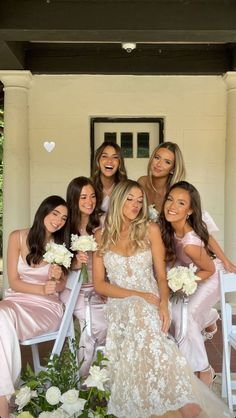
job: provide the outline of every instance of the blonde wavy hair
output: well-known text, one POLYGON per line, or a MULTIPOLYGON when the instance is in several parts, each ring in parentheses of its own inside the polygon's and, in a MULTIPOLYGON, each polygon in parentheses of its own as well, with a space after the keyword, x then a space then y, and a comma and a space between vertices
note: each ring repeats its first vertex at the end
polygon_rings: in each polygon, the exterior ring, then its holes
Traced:
POLYGON ((146 196, 143 187, 135 181, 131 180, 127 180, 119 183, 115 188, 111 196, 107 215, 105 221, 101 239, 101 244, 99 250, 100 254, 104 254, 105 251, 109 249, 111 245, 115 245, 119 240, 122 224, 125 220, 123 213, 123 208, 128 196, 133 188, 137 188, 142 191, 143 199, 143 204, 139 213, 135 219, 130 222, 129 229, 129 238, 131 251, 134 252, 139 249, 146 249, 149 245, 147 234, 148 214, 148 209, 146 196))
POLYGON ((147 166, 148 177, 151 187, 156 191, 152 181, 151 165, 157 151, 162 148, 168 149, 170 151, 174 154, 174 165, 173 169, 169 174, 167 182, 167 189, 168 191, 170 187, 177 182, 184 180, 186 175, 186 171, 182 153, 178 145, 175 143, 168 141, 160 144, 155 148, 149 160, 148 167, 147 166))

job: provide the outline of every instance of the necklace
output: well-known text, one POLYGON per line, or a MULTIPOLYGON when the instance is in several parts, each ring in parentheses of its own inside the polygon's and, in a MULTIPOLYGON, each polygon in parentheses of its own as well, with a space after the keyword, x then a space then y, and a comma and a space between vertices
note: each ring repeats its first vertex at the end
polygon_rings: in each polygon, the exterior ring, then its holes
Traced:
POLYGON ((109 196, 111 193, 115 185, 115 183, 111 183, 113 184, 108 188, 105 188, 103 185, 103 191, 105 195, 109 196))

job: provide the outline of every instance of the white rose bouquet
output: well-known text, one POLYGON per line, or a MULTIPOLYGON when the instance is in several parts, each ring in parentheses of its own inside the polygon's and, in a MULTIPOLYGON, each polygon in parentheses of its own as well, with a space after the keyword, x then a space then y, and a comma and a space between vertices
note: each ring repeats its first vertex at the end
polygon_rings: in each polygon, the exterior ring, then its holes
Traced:
POLYGON ((154 204, 152 204, 148 206, 148 214, 149 220, 153 222, 157 222, 159 217, 159 213, 156 209, 154 204))
POLYGON ((98 352, 97 360, 91 367, 87 379, 83 382, 79 381, 79 367, 76 361, 77 351, 75 353, 65 350, 60 357, 56 355, 51 359, 46 370, 42 370, 36 376, 28 364, 26 372, 22 376, 23 385, 16 393, 15 401, 16 409, 10 416, 10 418, 67 418, 71 417, 75 418, 79 417, 83 418, 98 417, 116 418, 114 416, 107 413, 107 403, 109 399, 110 393, 107 387, 107 383, 109 379, 102 352, 98 352))
POLYGON ((66 248, 65 244, 57 244, 52 241, 46 245, 46 251, 44 255, 43 256, 43 260, 51 264, 56 264, 64 266, 65 268, 69 268, 71 264, 71 259, 74 255, 66 248))
POLYGON ((195 292, 197 288, 197 283, 200 279, 195 275, 196 267, 190 264, 190 267, 186 267, 182 266, 174 267, 169 270, 167 274, 168 285, 171 290, 171 298, 177 301, 184 298, 189 296, 195 292))
MULTIPOLYGON (((88 235, 79 236, 76 234, 72 234, 71 237, 71 244, 70 249, 74 251, 80 251, 84 252, 91 251, 96 251, 97 249, 97 244, 93 236, 91 235, 86 236, 88 235)), ((88 274, 87 265, 83 262, 81 266, 81 271, 80 275, 83 279, 83 283, 88 283, 88 274)))

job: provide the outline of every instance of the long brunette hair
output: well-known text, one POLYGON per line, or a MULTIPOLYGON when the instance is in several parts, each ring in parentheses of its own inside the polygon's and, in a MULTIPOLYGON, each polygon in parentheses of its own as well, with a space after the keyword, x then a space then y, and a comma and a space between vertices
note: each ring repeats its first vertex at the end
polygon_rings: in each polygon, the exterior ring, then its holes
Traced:
POLYGON ((209 245, 209 235, 206 224, 202 219, 201 199, 199 193, 195 187, 191 184, 185 181, 180 181, 171 186, 165 197, 161 213, 159 218, 162 234, 162 238, 166 248, 166 261, 174 262, 176 258, 176 253, 174 241, 174 229, 171 224, 171 223, 166 220, 164 213, 164 207, 168 197, 172 190, 179 188, 187 191, 190 197, 190 205, 192 212, 189 216, 187 221, 194 231, 197 234, 204 244, 207 253, 210 257, 214 257, 214 253, 210 250, 209 245))
MULTIPOLYGON (((55 195, 50 196, 43 200, 36 212, 34 219, 33 224, 29 231, 26 242, 29 249, 29 252, 26 258, 28 265, 36 264, 35 265, 39 264, 42 260, 45 252, 46 232, 44 221, 45 217, 57 207, 61 205, 67 207, 65 200, 59 196, 55 195)), ((52 236, 55 243, 62 244, 65 239, 65 224, 63 227, 53 233, 52 236)))
MULTIPOLYGON (((67 188, 66 198, 68 206, 69 213, 68 214, 68 221, 66 231, 66 242, 69 247, 70 245, 70 240, 71 234, 75 234, 80 235, 79 229, 81 222, 81 214, 79 208, 79 201, 82 190, 84 186, 90 185, 94 190, 95 195, 97 199, 97 194, 93 183, 90 179, 86 177, 80 176, 81 177, 74 178, 69 184, 67 188)), ((94 211, 89 217, 88 226, 87 224, 86 230, 89 235, 93 234, 94 229, 98 227, 100 223, 99 216, 100 212, 99 210, 97 201, 96 200, 96 205, 94 211)))
POLYGON ((114 148, 117 155, 118 155, 119 163, 117 171, 116 171, 114 179, 115 184, 116 186, 119 182, 127 180, 127 174, 124 162, 124 159, 122 155, 120 146, 117 144, 110 141, 104 141, 99 147, 96 151, 94 161, 92 179, 93 182, 97 193, 98 205, 100 208, 102 203, 103 197, 103 185, 101 179, 100 159, 103 153, 105 148, 109 146, 114 148))

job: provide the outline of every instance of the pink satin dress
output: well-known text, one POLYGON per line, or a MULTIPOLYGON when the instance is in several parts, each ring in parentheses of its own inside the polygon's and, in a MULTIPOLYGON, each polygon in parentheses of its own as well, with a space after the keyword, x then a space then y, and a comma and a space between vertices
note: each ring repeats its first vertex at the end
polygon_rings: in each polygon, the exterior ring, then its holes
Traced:
MULTIPOLYGON (((188 319, 187 332, 186 336, 180 344, 179 349, 186 358, 194 371, 201 371, 207 368, 209 363, 205 347, 204 339, 201 333, 203 329, 212 324, 218 319, 218 314, 216 309, 212 308, 220 300, 219 270, 224 270, 223 265, 220 260, 216 258, 213 260, 215 265, 216 271, 210 278, 199 283, 197 289, 194 294, 189 297, 188 310, 188 319)), ((174 237, 176 249, 177 259, 176 265, 188 266, 193 262, 184 252, 184 247, 187 245, 194 245, 203 247, 204 244, 194 231, 190 231, 182 238, 174 237)), ((181 303, 172 302, 172 326, 174 326, 174 331, 176 338, 180 330, 181 320, 181 303)))
MULTIPOLYGON (((21 355, 19 341, 43 334, 43 333, 56 331, 59 327, 63 314, 63 304, 59 299, 58 294, 43 296, 26 293, 15 292, 10 289, 6 292, 4 300, 0 301, 0 396, 6 395, 9 398, 15 391, 14 387, 20 375, 21 367, 21 355)), ((44 285, 48 277, 49 263, 36 268, 30 267, 19 255, 18 266, 18 272, 22 281, 33 284, 39 284, 44 285)))
MULTIPOLYGON (((104 309, 106 300, 97 294, 94 289, 92 282, 92 252, 88 253, 89 258, 88 263, 89 284, 83 284, 78 298, 74 312, 75 317, 79 319, 81 332, 80 341, 80 348, 78 351, 78 357, 79 361, 84 360, 81 367, 80 372, 80 376, 87 376, 89 372, 89 369, 93 360, 95 352, 97 346, 105 345, 107 329, 107 323, 104 314, 104 309)), ((69 297, 69 290, 65 289, 60 295, 61 299, 65 304, 69 297)))

